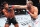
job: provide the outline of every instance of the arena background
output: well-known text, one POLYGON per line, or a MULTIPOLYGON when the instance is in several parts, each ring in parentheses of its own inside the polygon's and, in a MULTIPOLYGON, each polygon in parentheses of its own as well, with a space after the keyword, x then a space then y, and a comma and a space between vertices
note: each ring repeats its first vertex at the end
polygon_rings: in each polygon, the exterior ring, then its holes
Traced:
MULTIPOLYGON (((15 9, 15 15, 17 22, 18 20, 19 26, 20 27, 28 27, 28 26, 31 22, 30 23, 31 19, 31 18, 29 14, 25 12, 27 11, 24 11, 27 9, 15 9)), ((0 3, 1 9, 2 11, 3 9, 3 4, 2 6, 3 2, 7 2, 11 8, 11 5, 26 5, 26 2, 29 0, 0 0, 1 4, 0 3)), ((34 4, 33 5, 38 7, 38 12, 39 16, 38 14, 39 25, 38 23, 39 27, 40 27, 40 10, 39 6, 40 8, 39 1, 40 0, 30 0, 33 1, 34 4)), ((6 20, 7 20, 4 14, 3 13, 4 12, 1 12, 2 14, 0 20, 0 27, 4 27, 6 20)), ((14 27, 14 25, 12 23, 10 27, 14 27)), ((33 25, 32 27, 34 27, 33 25)))

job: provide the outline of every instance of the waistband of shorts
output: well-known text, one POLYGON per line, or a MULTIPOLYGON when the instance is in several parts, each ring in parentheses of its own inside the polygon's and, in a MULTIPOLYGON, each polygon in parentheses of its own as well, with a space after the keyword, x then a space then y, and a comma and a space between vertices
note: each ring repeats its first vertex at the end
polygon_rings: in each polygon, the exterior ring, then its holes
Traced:
POLYGON ((14 17, 12 18, 8 18, 6 19, 11 19, 16 18, 14 17))

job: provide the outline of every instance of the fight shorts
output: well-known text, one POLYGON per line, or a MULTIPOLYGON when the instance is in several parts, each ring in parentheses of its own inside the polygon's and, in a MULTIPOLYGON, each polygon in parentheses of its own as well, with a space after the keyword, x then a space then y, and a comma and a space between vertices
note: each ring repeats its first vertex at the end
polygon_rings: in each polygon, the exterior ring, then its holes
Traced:
POLYGON ((7 18, 6 24, 9 24, 10 26, 11 23, 15 25, 16 24, 18 24, 18 22, 17 22, 15 17, 11 19, 9 18, 7 18))
POLYGON ((38 18, 36 19, 31 19, 31 27, 38 27, 39 23, 39 19, 38 18))

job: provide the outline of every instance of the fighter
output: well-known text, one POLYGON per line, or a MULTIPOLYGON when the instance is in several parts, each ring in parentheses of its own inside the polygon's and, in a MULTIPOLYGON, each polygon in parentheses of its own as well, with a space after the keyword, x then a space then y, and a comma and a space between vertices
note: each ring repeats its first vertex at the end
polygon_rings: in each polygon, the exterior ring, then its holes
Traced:
MULTIPOLYGON (((5 27, 8 27, 12 24, 10 23, 14 24, 15 27, 19 27, 18 22, 16 20, 14 10, 13 8, 9 8, 9 6, 7 2, 4 2, 3 5, 4 7, 3 12, 7 19, 6 24, 5 22, 5 27)), ((13 7, 16 8, 16 6, 13 7)))
POLYGON ((38 16, 38 8, 34 6, 33 7, 33 2, 32 1, 28 1, 27 4, 27 9, 26 7, 27 10, 26 11, 30 14, 31 18, 31 19, 35 24, 34 23, 35 27, 39 26, 38 25, 38 22, 40 21, 37 20, 38 16))

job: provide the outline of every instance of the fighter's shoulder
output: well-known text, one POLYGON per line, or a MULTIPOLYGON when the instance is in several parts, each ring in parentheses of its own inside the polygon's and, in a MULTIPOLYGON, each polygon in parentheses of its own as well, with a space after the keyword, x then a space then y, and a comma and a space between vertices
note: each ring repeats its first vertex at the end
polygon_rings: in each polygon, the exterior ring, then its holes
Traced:
POLYGON ((34 6, 34 11, 38 11, 38 8, 34 6))
POLYGON ((35 9, 39 9, 35 6, 34 7, 35 9))
POLYGON ((3 12, 7 10, 3 9, 2 12, 3 10, 3 12))
POLYGON ((35 5, 34 8, 35 10, 39 10, 38 9, 35 5))

